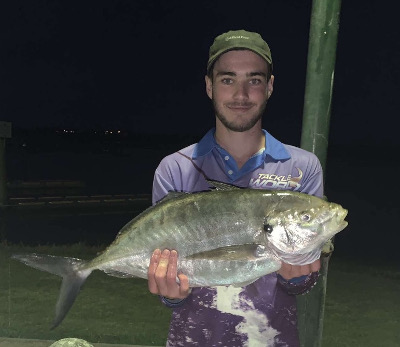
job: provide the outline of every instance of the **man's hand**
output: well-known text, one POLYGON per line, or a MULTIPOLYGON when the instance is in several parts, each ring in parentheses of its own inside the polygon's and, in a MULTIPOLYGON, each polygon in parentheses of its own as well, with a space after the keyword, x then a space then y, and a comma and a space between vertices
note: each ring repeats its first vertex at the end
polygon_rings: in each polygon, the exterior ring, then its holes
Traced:
POLYGON ((285 280, 289 280, 296 277, 300 277, 306 275, 308 275, 313 272, 319 271, 320 267, 320 259, 317 259, 317 260, 310 264, 298 266, 296 265, 291 265, 286 263, 282 263, 282 265, 279 271, 278 272, 285 280))
POLYGON ((157 248, 153 253, 148 270, 148 286, 151 293, 160 295, 172 299, 185 299, 190 293, 188 276, 181 274, 177 275, 177 252, 174 250, 170 251, 166 249, 162 252, 157 248), (180 283, 178 284, 176 280, 178 276, 180 283))

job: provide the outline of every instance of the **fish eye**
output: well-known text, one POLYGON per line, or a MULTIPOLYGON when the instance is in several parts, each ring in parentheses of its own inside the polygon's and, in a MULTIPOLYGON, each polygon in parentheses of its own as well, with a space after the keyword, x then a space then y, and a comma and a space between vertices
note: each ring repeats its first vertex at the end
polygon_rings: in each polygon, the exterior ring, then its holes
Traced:
POLYGON ((269 234, 271 234, 273 230, 273 227, 269 224, 268 223, 264 223, 264 231, 268 233, 269 234))
POLYGON ((310 214, 306 212, 302 212, 300 217, 302 221, 307 222, 309 222, 311 220, 311 216, 310 214))

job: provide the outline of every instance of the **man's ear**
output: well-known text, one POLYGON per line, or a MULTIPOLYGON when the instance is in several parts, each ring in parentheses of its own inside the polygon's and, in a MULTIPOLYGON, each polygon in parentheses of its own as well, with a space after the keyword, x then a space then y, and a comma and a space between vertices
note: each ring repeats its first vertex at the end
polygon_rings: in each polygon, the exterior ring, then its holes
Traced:
POLYGON ((209 76, 206 75, 205 78, 206 88, 206 92, 209 98, 212 99, 212 81, 209 77, 209 76))
POLYGON ((272 94, 273 90, 274 79, 274 75, 271 75, 271 76, 267 84, 267 95, 268 99, 272 94))

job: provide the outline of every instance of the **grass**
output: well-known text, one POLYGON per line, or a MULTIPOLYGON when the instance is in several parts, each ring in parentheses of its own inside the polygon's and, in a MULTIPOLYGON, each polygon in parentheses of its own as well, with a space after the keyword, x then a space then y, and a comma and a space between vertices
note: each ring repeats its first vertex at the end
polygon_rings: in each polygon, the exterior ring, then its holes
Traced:
POLYGON ((111 277, 99 271, 93 272, 86 282, 71 310, 60 326, 53 330, 49 330, 54 314, 54 310, 61 282, 59 277, 30 268, 16 261, 8 259, 11 253, 32 252, 87 258, 92 258, 102 249, 81 245, 68 246, 70 247, 55 246, 51 247, 47 246, 34 248, 12 246, 0 247, 0 337, 12 337, 57 340, 66 337, 77 337, 92 342, 153 345, 165 345, 170 314, 170 310, 164 307, 159 301, 157 297, 149 293, 147 289, 147 282, 142 279, 124 279, 111 277))
POLYGON ((326 298, 323 337, 323 347, 330 347, 362 346, 367 347, 386 346, 391 347, 400 346, 400 268, 393 263, 386 264, 381 261, 374 260, 362 261, 358 259, 342 258, 337 258, 333 256, 330 262, 328 276, 327 294, 326 298))
MULTIPOLYGON (((59 289, 60 281, 56 276, 35 270, 8 258, 11 253, 32 252, 87 258, 91 258, 102 249, 79 244, 72 246, 40 246, 35 248, 19 246, 0 246, 0 337, 11 337, 47 339, 57 340, 66 337, 77 337, 93 342, 156 345, 165 345, 170 311, 161 305, 158 298, 148 293, 146 280, 138 279, 122 279, 111 277, 97 271, 90 276, 70 312, 60 326, 53 330, 49 330, 59 289)), ((334 256, 330 260, 325 314, 323 340, 323 347, 352 346, 374 347, 379 346, 400 346, 400 270, 393 264, 370 262, 334 256)))

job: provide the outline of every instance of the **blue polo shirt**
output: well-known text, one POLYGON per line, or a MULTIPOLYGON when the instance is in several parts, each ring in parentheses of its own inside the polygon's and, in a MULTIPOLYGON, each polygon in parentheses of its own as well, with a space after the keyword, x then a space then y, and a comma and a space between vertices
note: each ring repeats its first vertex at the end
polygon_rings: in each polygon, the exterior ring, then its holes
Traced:
POLYGON ((265 130, 265 148, 256 153, 239 169, 233 157, 230 153, 217 144, 214 135, 216 129, 211 129, 198 143, 187 147, 164 158, 156 169, 153 187, 153 203, 157 202, 171 190, 188 192, 201 191, 209 189, 206 178, 236 185, 242 187, 248 187, 256 189, 279 189, 299 191, 320 197, 323 197, 323 180, 322 169, 318 159, 315 155, 302 149, 281 143, 265 130))
MULTIPOLYGON (((262 277, 249 285, 242 288, 231 287, 193 288, 191 294, 178 305, 170 305, 173 310, 167 342, 167 346, 286 346, 295 347, 299 346, 295 295, 308 291, 315 282, 316 274, 307 277, 299 283, 285 282, 274 273, 262 277)), ((280 189, 297 191, 323 197, 323 177, 320 163, 315 155, 299 148, 281 143, 265 130, 265 147, 255 154, 239 169, 231 154, 215 142, 215 129, 211 129, 199 142, 163 158, 156 170, 153 183, 153 204, 161 199, 170 191, 196 192, 210 189, 207 179, 233 184, 237 186, 258 189, 280 189)))
POLYGON ((210 130, 194 148, 192 159, 196 160, 197 159, 208 154, 216 149, 220 155, 225 161, 225 172, 230 181, 232 182, 238 179, 247 173, 252 171, 256 168, 261 166, 266 160, 284 161, 290 159, 290 155, 281 142, 277 140, 265 130, 263 130, 265 137, 265 147, 251 157, 240 170, 234 159, 225 149, 218 145, 215 139, 215 128, 210 130))

